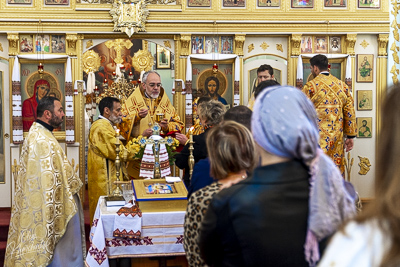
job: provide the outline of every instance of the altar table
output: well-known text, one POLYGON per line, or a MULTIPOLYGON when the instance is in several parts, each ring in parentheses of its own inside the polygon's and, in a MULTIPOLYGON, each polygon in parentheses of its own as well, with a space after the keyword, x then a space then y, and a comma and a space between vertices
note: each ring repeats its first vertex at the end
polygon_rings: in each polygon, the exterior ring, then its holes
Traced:
POLYGON ((141 237, 138 239, 129 239, 113 237, 114 221, 117 211, 122 207, 106 207, 104 197, 100 197, 97 206, 89 237, 90 244, 85 264, 91 267, 98 266, 109 267, 108 259, 123 257, 145 257, 168 256, 176 256, 185 255, 183 247, 183 227, 185 211, 167 212, 142 212, 142 226, 141 237))

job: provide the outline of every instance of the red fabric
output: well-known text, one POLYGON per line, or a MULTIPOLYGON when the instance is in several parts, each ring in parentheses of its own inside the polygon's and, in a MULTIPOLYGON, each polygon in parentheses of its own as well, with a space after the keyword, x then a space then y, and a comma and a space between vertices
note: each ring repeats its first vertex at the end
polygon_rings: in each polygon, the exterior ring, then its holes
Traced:
POLYGON ((36 115, 36 111, 38 104, 36 99, 37 99, 37 87, 43 84, 47 84, 50 89, 50 85, 48 81, 44 80, 37 80, 34 86, 34 91, 32 97, 28 98, 29 99, 24 100, 22 107, 23 127, 23 131, 29 131, 30 128, 34 121, 36 121, 37 116, 36 115))

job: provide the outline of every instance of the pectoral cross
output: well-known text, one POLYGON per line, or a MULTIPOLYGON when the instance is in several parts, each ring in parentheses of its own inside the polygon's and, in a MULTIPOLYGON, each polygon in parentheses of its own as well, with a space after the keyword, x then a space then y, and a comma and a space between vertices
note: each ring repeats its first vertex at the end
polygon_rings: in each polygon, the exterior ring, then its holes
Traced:
POLYGON ((116 39, 112 41, 112 40, 107 41, 105 44, 109 49, 114 48, 114 49, 116 53, 116 57, 113 61, 117 64, 122 64, 124 61, 121 55, 121 52, 123 48, 124 47, 128 49, 130 49, 132 46, 133 45, 131 41, 130 40, 120 39, 116 39))

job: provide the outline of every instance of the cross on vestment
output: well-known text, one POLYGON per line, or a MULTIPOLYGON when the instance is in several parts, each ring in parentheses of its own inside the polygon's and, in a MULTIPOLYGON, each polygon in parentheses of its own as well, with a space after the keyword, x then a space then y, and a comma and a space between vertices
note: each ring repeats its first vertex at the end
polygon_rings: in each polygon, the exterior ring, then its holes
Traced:
POLYGON ((123 48, 124 47, 128 49, 130 49, 132 46, 133 45, 131 41, 130 40, 120 39, 116 39, 112 41, 112 40, 107 41, 105 44, 109 49, 114 48, 114 49, 116 53, 116 57, 113 61, 117 64, 122 64, 124 61, 121 55, 121 52, 123 48))

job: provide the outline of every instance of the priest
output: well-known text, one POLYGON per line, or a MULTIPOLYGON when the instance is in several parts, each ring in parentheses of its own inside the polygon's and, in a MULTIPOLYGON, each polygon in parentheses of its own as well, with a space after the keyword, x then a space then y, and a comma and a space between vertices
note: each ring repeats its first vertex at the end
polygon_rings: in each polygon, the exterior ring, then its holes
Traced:
POLYGON ((62 148, 52 133, 53 129, 59 127, 62 123, 65 115, 60 101, 54 97, 44 97, 37 105, 37 120, 32 125, 22 147, 20 159, 21 166, 16 179, 15 197, 12 211, 5 258, 5 266, 66 266, 84 266, 85 242, 83 226, 83 215, 81 203, 78 194, 82 184, 68 160, 62 148))

